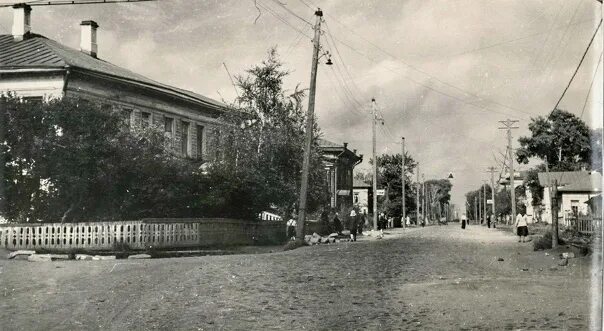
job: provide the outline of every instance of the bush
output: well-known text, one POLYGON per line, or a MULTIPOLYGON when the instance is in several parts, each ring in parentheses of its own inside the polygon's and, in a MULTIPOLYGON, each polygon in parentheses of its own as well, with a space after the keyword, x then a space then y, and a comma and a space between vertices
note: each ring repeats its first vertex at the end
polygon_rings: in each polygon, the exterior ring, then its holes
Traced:
MULTIPOLYGON (((549 249, 552 249, 552 234, 551 230, 547 230, 543 235, 533 242, 533 245, 534 251, 549 249)), ((564 241, 562 239, 558 238, 558 244, 560 245, 564 245, 564 241)))

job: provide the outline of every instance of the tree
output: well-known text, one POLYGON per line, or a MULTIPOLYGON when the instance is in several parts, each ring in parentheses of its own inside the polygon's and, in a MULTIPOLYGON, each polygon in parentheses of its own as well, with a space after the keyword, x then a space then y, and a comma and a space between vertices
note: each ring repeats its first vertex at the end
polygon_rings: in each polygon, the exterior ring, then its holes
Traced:
MULTIPOLYGON (((237 86, 240 91, 239 97, 231 112, 225 114, 222 119, 231 125, 225 130, 223 139, 219 143, 224 155, 214 160, 208 171, 209 175, 222 179, 217 184, 216 199, 224 199, 223 207, 237 206, 247 214, 253 214, 272 207, 289 216, 295 208, 298 199, 301 176, 303 150, 305 115, 302 105, 305 93, 296 87, 293 92, 286 91, 283 86, 283 80, 290 73, 284 69, 275 49, 271 49, 262 64, 254 66, 247 70, 245 75, 236 77, 237 86)), ((328 190, 317 142, 320 132, 315 125, 309 181, 308 210, 310 212, 324 206, 328 200, 328 190)))
POLYGON ((175 156, 167 149, 164 134, 160 128, 151 127, 145 129, 136 126, 125 131, 121 113, 107 109, 98 102, 83 99, 69 98, 47 102, 25 102, 15 98, 3 97, 0 121, 3 125, 0 153, 3 157, 0 201, 2 205, 1 215, 12 221, 21 222, 41 221, 54 222, 137 219, 143 217, 178 217, 195 215, 193 208, 202 189, 198 186, 201 181, 195 162, 175 156))
MULTIPOLYGON (((400 153, 395 155, 385 154, 377 157, 378 187, 385 188, 387 193, 380 206, 380 211, 388 215, 402 215, 402 178, 401 174, 402 158, 400 153)), ((415 190, 412 184, 411 177, 417 164, 413 158, 407 153, 405 153, 405 204, 407 213, 414 210, 416 205, 415 198, 415 190)))
POLYGON ((586 124, 578 117, 566 111, 556 109, 545 118, 541 116, 532 119, 528 129, 532 132, 530 137, 521 137, 518 139, 520 146, 516 153, 518 162, 528 163, 530 157, 536 157, 542 160, 549 162, 551 169, 560 171, 567 170, 577 170, 583 167, 590 168, 591 164, 592 147, 590 144, 590 132, 586 124))

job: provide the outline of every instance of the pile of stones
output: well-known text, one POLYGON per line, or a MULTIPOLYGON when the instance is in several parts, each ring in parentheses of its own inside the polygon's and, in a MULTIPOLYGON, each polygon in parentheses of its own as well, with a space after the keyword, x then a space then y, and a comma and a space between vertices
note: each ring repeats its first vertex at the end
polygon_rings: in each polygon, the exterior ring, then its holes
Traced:
POLYGON ((306 235, 304 239, 307 244, 310 245, 327 244, 331 244, 338 243, 344 241, 350 241, 349 237, 345 235, 340 235, 337 233, 331 233, 330 235, 326 236, 321 236, 316 233, 311 234, 313 235, 306 235))

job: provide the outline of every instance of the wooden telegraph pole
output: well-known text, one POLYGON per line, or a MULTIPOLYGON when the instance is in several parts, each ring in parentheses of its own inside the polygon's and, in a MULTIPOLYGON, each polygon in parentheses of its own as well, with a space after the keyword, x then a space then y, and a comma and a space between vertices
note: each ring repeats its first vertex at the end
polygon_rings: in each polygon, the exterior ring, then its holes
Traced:
POLYGON ((513 150, 512 145, 512 137, 511 130, 519 128, 513 125, 519 121, 513 120, 508 119, 504 121, 498 121, 504 125, 504 127, 500 127, 499 129, 507 130, 507 134, 508 142, 507 150, 509 154, 510 160, 509 175, 510 179, 511 205, 512 213, 511 217, 512 223, 514 222, 516 215, 515 187, 514 162, 513 150))
POLYGON ((491 182, 491 188, 492 208, 492 212, 494 217, 496 218, 496 213, 495 194, 495 190, 494 173, 496 172, 496 168, 494 167, 489 167, 488 170, 491 176, 490 178, 491 182))
POLYGON ((552 191, 551 203, 552 205, 552 248, 555 248, 554 249, 558 247, 558 213, 557 192, 557 188, 558 184, 557 180, 554 180, 552 191))
POLYGON ((376 146, 376 117, 377 119, 376 110, 376 105, 375 98, 372 98, 372 161, 373 159, 372 165, 373 187, 372 186, 373 192, 373 228, 376 232, 378 227, 377 224, 377 169, 376 146))
POLYGON ((483 207, 484 211, 483 214, 484 222, 487 222, 487 205, 486 188, 487 184, 486 181, 483 181, 483 207))
POLYGON ((420 169, 419 166, 419 162, 417 163, 416 174, 416 226, 420 225, 419 224, 419 219, 420 201, 420 188, 419 173, 420 169))
POLYGON ((481 224, 482 222, 482 200, 483 200, 481 196, 481 189, 479 189, 478 192, 478 223, 476 224, 481 224))
POLYGON ((315 11, 316 23, 314 27, 313 53, 309 91, 309 102, 308 106, 305 131, 306 130, 302 171, 300 195, 299 197, 298 220, 296 224, 296 240, 300 243, 304 241, 304 226, 306 215, 306 211, 309 171, 311 146, 312 141, 313 129, 316 84, 316 80, 320 46, 321 22, 323 14, 320 8, 315 11))
POLYGON ((406 211, 405 190, 405 166, 406 162, 405 151, 405 139, 406 138, 402 137, 402 170, 401 168, 402 181, 402 227, 406 229, 406 223, 405 219, 406 217, 406 211))

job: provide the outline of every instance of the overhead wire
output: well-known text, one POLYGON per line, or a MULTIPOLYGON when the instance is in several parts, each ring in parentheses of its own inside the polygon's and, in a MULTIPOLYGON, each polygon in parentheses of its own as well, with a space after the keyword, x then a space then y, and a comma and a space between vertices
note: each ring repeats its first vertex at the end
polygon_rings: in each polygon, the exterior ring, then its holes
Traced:
MULTIPOLYGON (((411 69, 424 75, 444 85, 457 90, 476 99, 497 105, 519 113, 531 114, 527 112, 501 103, 493 100, 486 99, 455 85, 445 81, 409 63, 387 51, 367 38, 364 37, 332 15, 326 13, 325 15, 331 18, 336 22, 382 53, 411 69)), ((307 7, 311 8, 304 0, 299 0, 307 5, 307 7)), ((451 96, 443 92, 442 94, 449 96, 451 96)), ((340 40, 339 40, 342 44, 346 44, 340 40)), ((410 79, 407 75, 406 79, 410 79)), ((417 83, 417 81, 413 80, 412 81, 417 83)), ((352 46, 348 45, 346 46, 350 47, 352 46)))
POLYGON ((301 16, 297 14, 292 10, 288 8, 285 4, 282 3, 278 0, 270 0, 272 1, 284 9, 289 13, 295 17, 299 19, 305 23, 312 27, 313 25, 311 22, 301 16))
POLYGON ((588 52, 600 28, 602 23, 602 19, 601 19, 588 44, 587 47, 582 56, 567 85, 562 93, 562 94, 551 111, 550 116, 556 108, 557 109, 560 103, 561 102, 572 83, 588 52))
POLYGON ((269 6, 260 2, 256 2, 259 7, 264 9, 280 21, 299 33, 302 34, 308 38, 312 40, 313 38, 305 33, 303 30, 289 22, 287 19, 280 15, 273 9, 269 6))
POLYGON ((580 117, 582 120, 582 118, 588 102, 589 100, 590 93, 592 89, 600 64, 602 61, 602 55, 603 53, 601 52, 600 56, 598 61, 589 87, 588 92, 585 99, 584 105, 583 105, 580 117))

